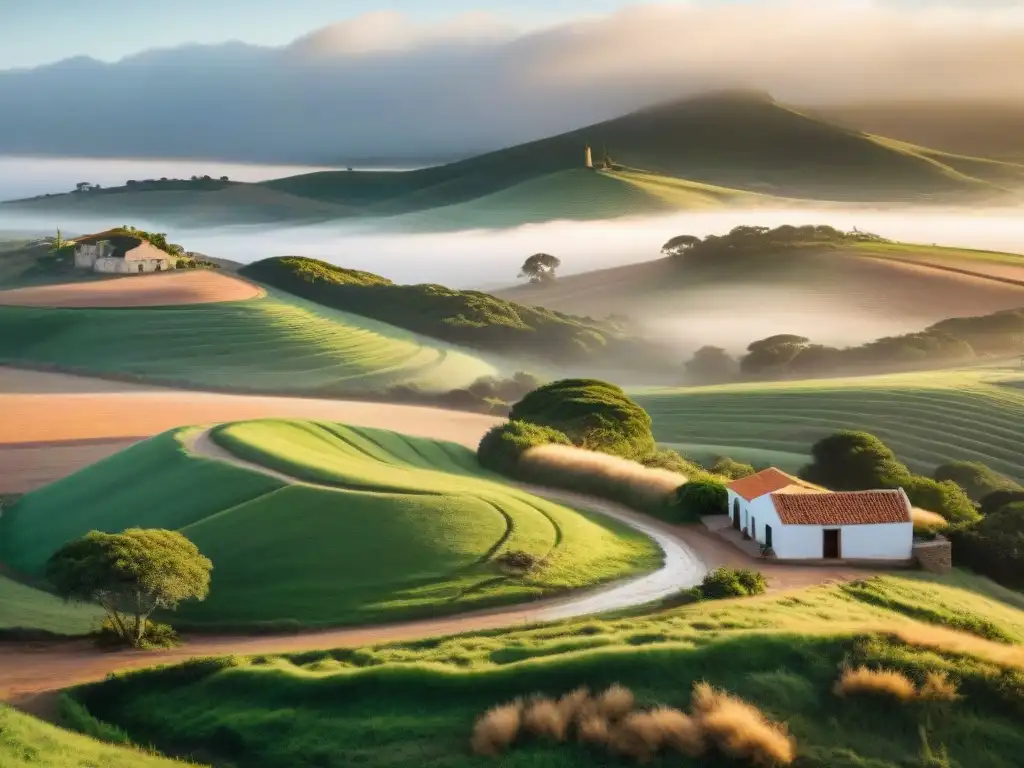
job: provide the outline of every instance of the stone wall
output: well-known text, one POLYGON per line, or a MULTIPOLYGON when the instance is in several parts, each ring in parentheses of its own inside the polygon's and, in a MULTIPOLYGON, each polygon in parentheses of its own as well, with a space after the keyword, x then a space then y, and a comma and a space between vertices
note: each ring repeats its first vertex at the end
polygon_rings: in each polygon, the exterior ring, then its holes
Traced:
POLYGON ((948 573, 952 568, 952 546, 950 541, 940 535, 933 541, 915 541, 913 548, 913 554, 920 568, 925 571, 935 573, 948 573))

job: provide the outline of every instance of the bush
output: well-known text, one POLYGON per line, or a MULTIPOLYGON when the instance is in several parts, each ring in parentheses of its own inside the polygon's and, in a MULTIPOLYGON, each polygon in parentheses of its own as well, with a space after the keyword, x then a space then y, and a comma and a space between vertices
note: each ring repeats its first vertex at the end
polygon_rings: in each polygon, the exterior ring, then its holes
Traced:
POLYGON ((735 480, 755 474, 756 470, 752 465, 740 462, 726 456, 718 456, 708 469, 711 473, 719 475, 735 480))
POLYGON ((700 590, 705 599, 718 599, 736 597, 750 596, 764 593, 767 587, 767 582, 760 572, 744 569, 735 570, 723 567, 719 567, 705 575, 700 590))
POLYGON ((999 511, 1011 504, 1015 502, 1024 501, 1024 490, 1017 491, 1011 490, 1000 490, 989 494, 981 500, 979 511, 983 515, 988 515, 999 511))
POLYGON ((1024 502, 1017 502, 1008 505, 998 512, 988 515, 973 523, 956 526, 950 529, 947 535, 952 541, 954 564, 968 567, 1010 588, 1019 589, 1024 587, 1024 502))
POLYGON ((801 470, 800 477, 810 482, 836 491, 863 490, 894 487, 910 476, 909 470, 881 440, 869 433, 853 431, 841 431, 817 441, 812 448, 812 462, 801 470))
POLYGON ((965 462, 961 461, 944 464, 936 468, 933 474, 933 479, 939 482, 952 481, 962 488, 972 501, 980 502, 984 498, 997 491, 1023 491, 1014 481, 995 472, 981 462, 965 462))
POLYGON ((979 516, 976 508, 962 488, 952 481, 939 482, 923 476, 911 475, 902 480, 899 485, 904 489, 912 505, 941 515, 950 522, 964 522, 976 520, 979 516))
POLYGON ((535 567, 538 562, 538 558, 534 555, 527 552, 516 550, 512 550, 501 554, 496 558, 496 562, 500 565, 514 571, 527 571, 535 567))
POLYGON ((513 477, 518 476, 520 457, 530 448, 549 444, 570 446, 570 440, 562 433, 555 429, 521 421, 509 421, 504 424, 496 426, 487 432, 478 446, 477 457, 482 466, 505 475, 513 477))
POLYGON ((518 735, 522 718, 522 705, 519 701, 491 708, 477 720, 471 740, 471 747, 474 754, 492 757, 498 756, 510 747, 518 735))
POLYGON ((656 445, 651 430, 651 417, 619 387, 594 379, 566 379, 545 385, 528 394, 513 406, 510 418, 556 429, 566 435, 574 445, 630 459, 640 460, 656 452, 656 445))
MULTIPOLYGON (((174 629, 170 625, 149 621, 146 626, 142 640, 136 647, 147 649, 171 648, 180 644, 180 639, 174 629)), ((108 616, 102 623, 99 629, 92 634, 92 638, 97 647, 105 649, 111 649, 129 647, 133 645, 129 638, 125 638, 108 616)))
POLYGON ((795 744, 784 725, 773 722, 756 707, 736 697, 715 689, 706 683, 698 683, 694 688, 691 708, 693 716, 707 739, 716 745, 721 752, 735 759, 745 759, 763 766, 788 765, 795 759, 795 744))
POLYGON ((675 504, 683 520, 695 520, 706 515, 728 514, 728 493, 725 485, 714 481, 691 481, 679 488, 675 495, 675 504))

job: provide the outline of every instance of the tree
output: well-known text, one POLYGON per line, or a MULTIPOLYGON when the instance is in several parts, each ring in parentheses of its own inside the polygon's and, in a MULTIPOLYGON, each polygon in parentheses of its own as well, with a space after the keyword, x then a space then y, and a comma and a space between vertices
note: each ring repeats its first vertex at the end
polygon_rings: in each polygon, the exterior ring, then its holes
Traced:
POLYGON ((779 334, 753 342, 747 347, 748 354, 740 359, 740 368, 745 373, 759 373, 775 369, 782 369, 795 359, 809 345, 809 339, 801 336, 789 334, 779 334))
POLYGON ((961 487, 973 501, 980 501, 994 492, 1001 490, 1011 491, 1023 489, 1010 479, 997 473, 981 462, 973 462, 957 461, 941 465, 934 471, 933 478, 939 482, 952 481, 961 487))
POLYGON ((681 257, 701 244, 701 239, 695 236, 689 235, 679 235, 668 240, 661 248, 661 253, 666 256, 673 258, 681 257))
POLYGON ((561 264, 561 260, 552 255, 544 253, 537 253, 524 260, 519 277, 527 277, 531 283, 542 283, 555 280, 556 276, 555 271, 561 264))
POLYGON ((812 463, 803 469, 800 474, 805 480, 835 490, 865 490, 890 487, 894 487, 899 480, 909 478, 910 471, 881 440, 869 433, 853 431, 841 431, 818 441, 812 448, 812 463))
POLYGON ((95 602, 102 606, 117 634, 126 642, 136 647, 144 645, 148 620, 156 609, 174 609, 182 601, 188 599, 204 600, 208 592, 212 563, 182 534, 170 530, 133 528, 116 535, 95 530, 63 546, 50 557, 46 565, 46 576, 60 596, 68 601, 95 602))
POLYGON ((991 493, 982 498, 980 504, 980 514, 985 515, 997 513, 1010 504, 1016 502, 1024 502, 1024 489, 1019 490, 998 490, 991 493))
POLYGON ((686 372, 695 380, 704 383, 717 383, 731 380, 738 373, 739 367, 737 361, 723 349, 715 346, 704 346, 696 351, 690 361, 685 363, 686 372))
POLYGON ((89 191, 92 187, 91 183, 87 182, 80 182, 76 184, 76 192, 85 192, 89 191))

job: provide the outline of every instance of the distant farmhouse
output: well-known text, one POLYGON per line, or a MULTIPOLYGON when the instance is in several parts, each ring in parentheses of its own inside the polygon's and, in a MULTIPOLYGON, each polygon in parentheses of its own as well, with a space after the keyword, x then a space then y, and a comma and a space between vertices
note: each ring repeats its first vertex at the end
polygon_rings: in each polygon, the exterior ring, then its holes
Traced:
POLYGON ((74 259, 75 267, 94 271, 100 273, 115 273, 130 274, 165 271, 175 268, 175 260, 170 255, 141 238, 116 230, 109 230, 74 239, 74 259))
POLYGON ((847 492, 831 492, 806 483, 775 468, 770 468, 728 484, 729 510, 733 527, 772 552, 780 560, 855 560, 906 561, 913 556, 914 540, 910 501, 902 489, 847 492))

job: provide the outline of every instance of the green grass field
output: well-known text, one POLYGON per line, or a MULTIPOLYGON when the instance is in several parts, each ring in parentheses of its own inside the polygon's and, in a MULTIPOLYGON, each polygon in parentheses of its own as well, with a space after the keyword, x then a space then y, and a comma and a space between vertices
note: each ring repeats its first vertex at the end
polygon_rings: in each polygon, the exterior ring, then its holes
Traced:
POLYGON ((397 384, 414 384, 426 390, 443 391, 467 385, 481 376, 495 373, 495 367, 466 351, 371 319, 329 309, 300 299, 269 297, 246 301, 127 309, 62 309, 0 306, 0 361, 62 367, 83 372, 155 379, 188 385, 249 391, 298 393, 335 392, 378 392, 397 384))
MULTIPOLYGON (((475 717, 494 704, 536 692, 557 696, 583 684, 597 690, 616 682, 632 688, 640 706, 686 706, 694 681, 706 680, 750 700, 775 719, 785 721, 797 742, 799 768, 898 768, 921 765, 919 725, 928 721, 931 747, 947 747, 954 766, 1017 767, 1024 737, 1018 726, 1024 687, 1018 669, 1024 658, 1010 643, 1024 640, 1024 615, 1018 609, 1021 600, 977 578, 956 574, 947 578, 880 577, 867 582, 817 587, 793 593, 704 603, 639 615, 583 619, 540 627, 490 632, 357 649, 326 650, 285 657, 234 658, 129 675, 76 692, 94 716, 122 727, 130 736, 174 754, 202 753, 210 759, 260 768, 283 768, 302 765, 449 768, 498 765, 508 768, 563 768, 621 764, 582 744, 529 740, 497 760, 469 756, 468 740, 475 717), (831 689, 843 664, 895 667, 920 680, 929 670, 946 670, 958 682, 963 699, 927 714, 922 704, 834 696, 831 689), (949 629, 964 632, 972 656, 956 652, 949 629)), ((743 766, 714 755, 698 760, 664 755, 651 766, 743 766)))
POLYGON ((71 636, 84 635, 97 628, 102 621, 103 611, 98 606, 74 604, 66 604, 55 596, 17 581, 0 573, 0 635, 5 630, 26 629, 71 636))
POLYGON ((192 764, 169 759, 124 746, 111 745, 80 734, 67 731, 0 704, 0 764, 5 768, 183 768, 192 764))
POLYGON ((816 440, 843 429, 863 430, 879 436, 915 471, 930 472, 937 465, 954 460, 979 461, 1018 481, 1024 480, 1024 379, 1019 368, 984 367, 980 368, 890 375, 638 391, 631 394, 651 415, 656 439, 696 454, 715 452, 758 463, 775 463, 779 457, 786 468, 797 468, 816 440))
POLYGON ((189 452, 188 445, 198 428, 167 432, 20 499, 0 520, 0 559, 19 571, 39 575, 47 558, 58 546, 93 529, 116 531, 133 526, 179 529, 215 563, 210 595, 205 602, 185 603, 174 617, 178 624, 197 627, 314 626, 357 624, 443 614, 527 600, 655 569, 661 557, 654 543, 620 524, 579 513, 512 488, 480 469, 471 450, 453 444, 408 437, 389 432, 324 423, 267 420, 218 427, 214 439, 239 457, 321 485, 294 484, 189 452), (495 559, 514 549, 535 555, 539 564, 524 576, 506 572, 495 559))

